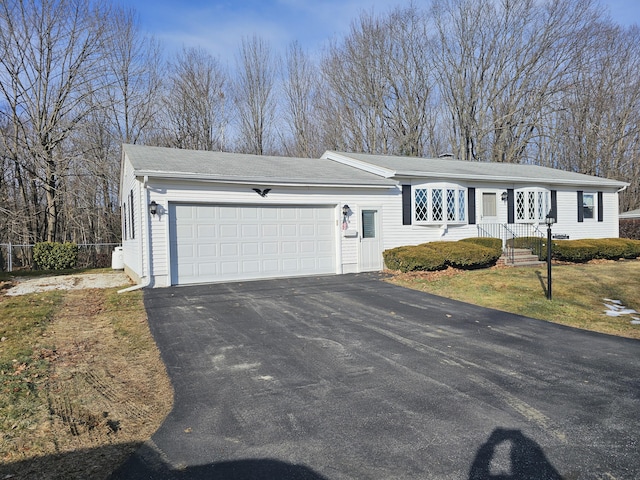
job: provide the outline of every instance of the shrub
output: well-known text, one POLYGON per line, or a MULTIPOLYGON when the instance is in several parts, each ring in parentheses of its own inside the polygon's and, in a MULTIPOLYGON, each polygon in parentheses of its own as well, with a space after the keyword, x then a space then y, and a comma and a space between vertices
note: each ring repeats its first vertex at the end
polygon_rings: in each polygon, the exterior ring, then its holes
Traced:
POLYGON ((487 267, 495 264, 502 253, 501 243, 500 239, 473 239, 481 242, 467 240, 458 242, 433 242, 412 246, 404 246, 384 251, 383 255, 387 268, 404 272, 413 271, 431 271, 443 269, 449 266, 460 269, 471 269, 487 267))
POLYGON ((497 238, 485 237, 473 237, 471 238, 467 238, 459 241, 462 242, 471 243, 483 246, 489 248, 493 249, 500 256, 502 253, 502 240, 497 238))
POLYGON ((61 270, 74 268, 77 262, 78 254, 78 246, 74 243, 65 243, 43 242, 35 245, 33 251, 33 255, 37 268, 44 270, 61 270))
POLYGON ((577 263, 581 263, 589 261, 597 257, 598 253, 598 247, 592 240, 563 240, 554 242, 552 256, 559 260, 577 263))
POLYGON ((404 272, 415 271, 432 271, 444 269, 446 266, 446 260, 442 254, 423 244, 416 246, 403 246, 387 250, 383 252, 383 257, 387 268, 404 272))
POLYGON ((598 252, 595 258, 616 260, 622 258, 634 258, 637 256, 633 250, 632 245, 627 240, 623 239, 609 238, 611 239, 605 239, 593 240, 592 243, 598 247, 598 252))
POLYGON ((495 264, 502 253, 501 251, 473 243, 473 242, 460 241, 458 242, 433 242, 428 244, 430 247, 443 254, 446 260, 446 264, 459 269, 470 269, 483 268, 495 264))
POLYGON ((627 259, 633 259, 640 256, 640 241, 636 240, 616 238, 601 239, 565 240, 553 242, 553 258, 560 260, 579 263, 588 261, 594 259, 604 259, 617 260, 622 258, 627 259))

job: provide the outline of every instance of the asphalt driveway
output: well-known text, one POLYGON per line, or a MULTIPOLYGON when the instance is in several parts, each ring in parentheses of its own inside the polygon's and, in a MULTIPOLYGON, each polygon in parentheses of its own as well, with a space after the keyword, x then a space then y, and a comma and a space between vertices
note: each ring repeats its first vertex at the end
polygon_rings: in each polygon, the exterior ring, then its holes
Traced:
POLYGON ((300 479, 606 479, 631 479, 640 476, 640 342, 590 333, 452 301, 384 283, 377 273, 146 290, 145 301, 151 327, 175 389, 175 408, 151 440, 115 474, 113 478, 300 479))

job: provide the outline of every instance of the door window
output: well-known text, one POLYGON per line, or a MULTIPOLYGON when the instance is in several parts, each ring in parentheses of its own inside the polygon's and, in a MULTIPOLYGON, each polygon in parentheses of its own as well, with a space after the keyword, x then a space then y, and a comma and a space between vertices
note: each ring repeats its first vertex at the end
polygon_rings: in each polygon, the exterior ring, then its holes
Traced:
POLYGON ((362 210, 362 238, 376 238, 376 229, 375 218, 376 210, 362 210))
POLYGON ((496 193, 491 193, 483 192, 482 196, 482 200, 483 216, 486 217, 496 217, 496 193))

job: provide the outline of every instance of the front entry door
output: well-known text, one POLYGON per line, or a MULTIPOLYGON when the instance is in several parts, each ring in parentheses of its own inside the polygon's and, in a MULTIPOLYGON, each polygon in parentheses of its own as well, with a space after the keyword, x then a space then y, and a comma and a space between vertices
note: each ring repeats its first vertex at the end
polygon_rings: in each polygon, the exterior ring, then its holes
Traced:
POLYGON ((361 213, 362 230, 360 242, 360 272, 371 271, 378 271, 382 270, 383 264, 381 246, 379 209, 375 208, 363 209, 361 213))
POLYGON ((494 192, 482 192, 482 206, 481 223, 498 223, 497 208, 497 194, 494 192))

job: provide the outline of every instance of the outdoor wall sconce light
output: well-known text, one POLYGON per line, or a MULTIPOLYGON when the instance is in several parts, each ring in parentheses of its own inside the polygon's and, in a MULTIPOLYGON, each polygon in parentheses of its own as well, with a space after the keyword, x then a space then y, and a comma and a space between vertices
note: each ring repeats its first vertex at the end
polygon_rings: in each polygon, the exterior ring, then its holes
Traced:
POLYGON ((505 190, 501 195, 501 199, 503 202, 507 201, 508 198, 508 194, 505 190))
POLYGON ((348 215, 350 208, 346 203, 344 206, 343 204, 342 210, 343 216, 347 217, 346 216, 348 215))
POLYGON ((157 214, 158 210, 158 206, 156 202, 155 201, 151 201, 149 205, 149 212, 150 212, 152 216, 155 216, 157 214))

